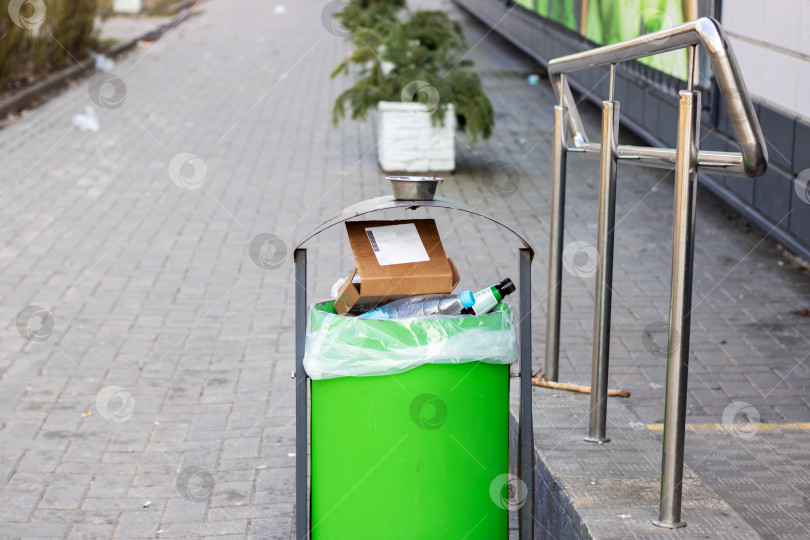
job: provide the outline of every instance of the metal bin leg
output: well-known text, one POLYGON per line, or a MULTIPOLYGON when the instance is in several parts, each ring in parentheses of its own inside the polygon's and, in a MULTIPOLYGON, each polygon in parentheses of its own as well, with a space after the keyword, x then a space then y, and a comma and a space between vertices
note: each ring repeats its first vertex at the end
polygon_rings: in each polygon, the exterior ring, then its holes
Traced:
POLYGON ((518 509, 519 533, 520 540, 534 540, 534 450, 532 404, 532 365, 531 288, 531 252, 527 249, 521 249, 519 255, 519 295, 520 317, 519 330, 520 334, 520 392, 518 438, 518 477, 523 483, 519 487, 525 486, 526 493, 517 493, 517 500, 522 502, 518 509))
POLYGON ((305 249, 298 249, 294 251, 295 271, 295 336, 296 358, 295 378, 296 396, 296 540, 305 540, 309 539, 309 502, 307 478, 309 462, 308 458, 307 391, 307 377, 303 365, 305 345, 307 306, 307 258, 305 249))

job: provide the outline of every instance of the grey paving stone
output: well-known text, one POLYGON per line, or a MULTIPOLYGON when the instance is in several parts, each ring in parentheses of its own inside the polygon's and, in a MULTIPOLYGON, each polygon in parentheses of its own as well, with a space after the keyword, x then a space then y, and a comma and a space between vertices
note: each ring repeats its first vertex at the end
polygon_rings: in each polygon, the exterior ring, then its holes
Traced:
POLYGON ((57 483, 48 485, 42 499, 39 503, 38 508, 43 509, 78 509, 80 506, 88 487, 87 485, 74 480, 73 482, 66 484, 57 483))
POLYGON ((102 525, 94 524, 73 523, 67 537, 70 538, 83 539, 102 540, 111 538, 114 533, 115 524, 102 525))
POLYGON ((122 512, 115 531, 116 536, 130 538, 155 538, 158 525, 160 518, 160 513, 151 508, 147 508, 139 511, 122 512))
POLYGON ((67 532, 69 525, 62 523, 24 523, 8 522, 4 524, 4 534, 10 537, 25 538, 52 538, 63 537, 67 532))
POLYGON ((252 520, 249 532, 249 539, 285 540, 291 538, 293 534, 292 505, 288 502, 287 504, 271 505, 261 518, 252 520))
MULTIPOLYGON (((97 511, 137 511, 143 509, 143 505, 148 501, 152 502, 148 508, 157 509, 162 508, 163 506, 159 498, 151 497, 149 499, 130 497, 126 498, 122 497, 117 498, 103 497, 99 498, 91 497, 86 497, 82 505, 82 509, 97 511)), ((154 495, 160 495, 157 491, 154 495)))
POLYGON ((104 497, 114 498, 118 498, 126 496, 128 490, 132 483, 133 475, 119 475, 107 474, 105 475, 97 475, 90 484, 86 496, 91 497, 106 498, 104 497))
POLYGON ((197 523, 203 521, 205 517, 207 509, 207 505, 206 501, 198 501, 192 500, 179 496, 178 492, 171 493, 174 497, 168 500, 165 511, 162 517, 162 524, 169 524, 183 522, 190 522, 197 523))

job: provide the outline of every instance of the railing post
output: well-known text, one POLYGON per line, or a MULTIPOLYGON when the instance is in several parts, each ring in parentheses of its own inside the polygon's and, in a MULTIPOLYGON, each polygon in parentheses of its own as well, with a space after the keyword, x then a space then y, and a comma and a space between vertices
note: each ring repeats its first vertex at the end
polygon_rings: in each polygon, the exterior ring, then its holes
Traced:
POLYGON ((663 443, 661 492, 659 520, 654 522, 658 526, 670 528, 684 527, 686 523, 681 520, 681 510, 688 367, 690 333, 697 180, 697 152, 699 136, 700 93, 689 90, 680 92, 676 167, 675 174, 675 201, 670 312, 670 320, 663 443))
POLYGON ((555 123, 549 289, 546 353, 546 376, 555 381, 558 375, 562 233, 566 151, 602 154, 598 252, 597 303, 594 321, 594 348, 589 441, 606 442, 605 432, 611 297, 615 187, 617 158, 634 165, 675 169, 675 213, 664 433, 659 521, 654 524, 670 528, 682 527, 681 510, 685 421, 689 351, 697 171, 752 178, 763 175, 768 165, 767 146, 730 44, 718 22, 708 17, 618 43, 549 60, 548 71, 560 104, 555 109, 555 123), (680 92, 678 137, 676 149, 616 145, 618 105, 613 99, 616 62, 632 60, 689 46, 688 90, 680 92), (741 150, 737 152, 699 151, 700 94, 693 91, 698 78, 697 47, 705 45, 725 106, 730 112, 733 130, 741 150), (566 73, 611 64, 610 98, 603 105, 602 144, 589 143, 565 79, 566 73), (562 136, 562 123, 567 123, 570 137, 562 136))
POLYGON ((618 156, 619 103, 611 100, 603 102, 598 231, 598 244, 597 249, 599 256, 595 293, 593 359, 591 385, 589 435, 585 440, 589 442, 604 443, 610 440, 606 435, 606 418, 612 290, 617 162, 618 156))
POLYGON ((554 108, 554 133, 552 165, 552 187, 549 262, 548 292, 545 364, 545 379, 556 382, 558 378, 559 363, 562 277, 563 268, 562 263, 564 229, 565 184, 567 160, 566 139, 566 114, 563 106, 557 104, 554 108))
POLYGON ((307 376, 303 366, 305 347, 307 307, 307 258, 305 249, 296 249, 294 253, 295 269, 295 337, 296 359, 295 377, 296 407, 296 540, 307 540, 309 536, 309 500, 307 483, 308 465, 308 453, 307 444, 308 436, 307 413, 307 376))
POLYGON ((531 296, 531 251, 524 248, 519 251, 519 294, 520 320, 519 326, 520 334, 520 389, 518 445, 518 477, 524 484, 519 489, 525 487, 526 493, 517 492, 518 498, 522 503, 518 508, 519 540, 534 540, 534 455, 535 449, 533 433, 532 394, 532 370, 531 361, 532 357, 531 296))

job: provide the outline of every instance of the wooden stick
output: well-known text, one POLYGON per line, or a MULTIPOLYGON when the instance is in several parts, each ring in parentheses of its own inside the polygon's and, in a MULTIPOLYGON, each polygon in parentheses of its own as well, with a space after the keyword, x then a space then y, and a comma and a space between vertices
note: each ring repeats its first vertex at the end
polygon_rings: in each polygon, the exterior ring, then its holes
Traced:
MULTIPOLYGON (((536 386, 582 393, 589 394, 591 393, 591 387, 583 385, 571 383, 565 383, 549 381, 541 377, 532 377, 532 384, 536 386)), ((613 389, 608 389, 607 395, 610 397, 620 397, 627 398, 631 396, 630 391, 613 389)))

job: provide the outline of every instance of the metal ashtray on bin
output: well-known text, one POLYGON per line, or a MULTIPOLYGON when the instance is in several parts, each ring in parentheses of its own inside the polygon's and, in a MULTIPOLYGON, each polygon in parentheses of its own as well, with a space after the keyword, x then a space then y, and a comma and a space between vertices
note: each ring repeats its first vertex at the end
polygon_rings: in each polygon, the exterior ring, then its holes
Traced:
POLYGON ((503 493, 516 487, 520 540, 533 539, 533 478, 534 456, 531 403, 531 263, 534 251, 525 239, 512 229, 466 205, 442 197, 420 200, 384 196, 356 203, 319 225, 298 244, 294 252, 296 301, 296 538, 408 539, 461 538, 506 538, 508 509, 503 493), (460 317, 441 322, 417 320, 422 327, 405 331, 393 321, 337 316, 331 301, 309 306, 307 299, 307 250, 301 246, 327 229, 371 212, 420 208, 438 208, 466 212, 488 220, 511 231, 520 242, 518 291, 520 314, 516 339, 519 346, 520 400, 518 416, 517 479, 508 474, 509 365, 477 361, 423 365, 392 375, 320 377, 314 370, 310 379, 303 363, 307 352, 307 329, 318 331, 320 325, 333 325, 322 334, 331 337, 329 354, 361 359, 374 351, 387 354, 390 343, 411 339, 416 350, 426 335, 443 332, 464 339, 464 324, 503 324, 506 316, 512 321, 509 305, 503 304, 491 314, 470 317, 459 326, 452 326, 460 317), (452 329, 432 327, 450 323, 452 329))
POLYGON ((395 199, 409 201, 429 201, 434 199, 438 184, 443 182, 443 178, 431 177, 405 176, 389 176, 385 178, 390 181, 395 199))

